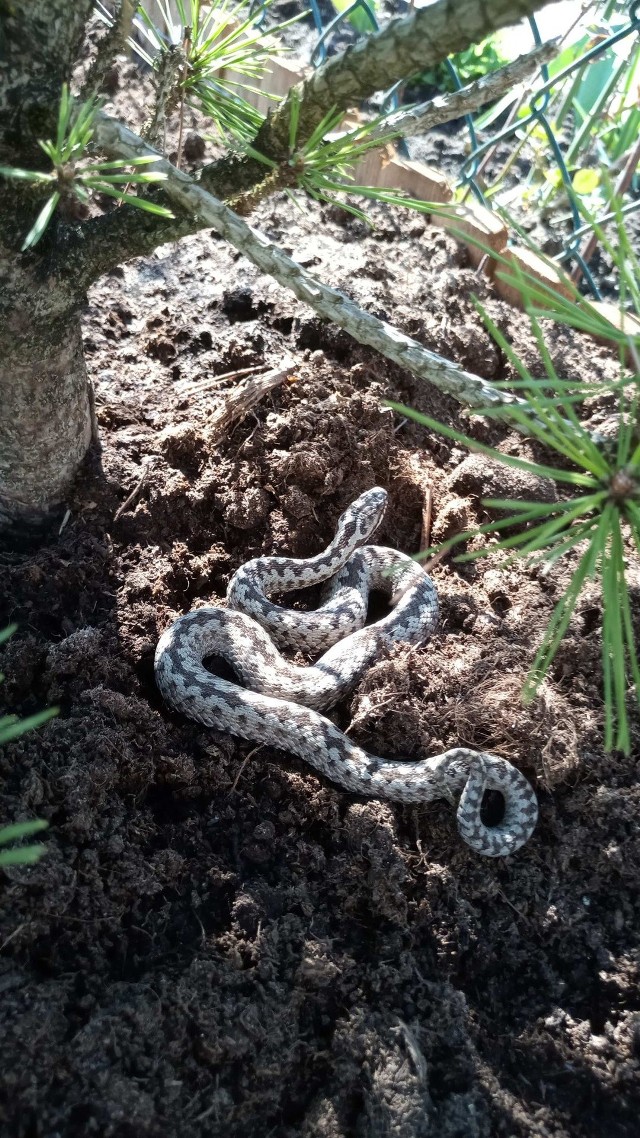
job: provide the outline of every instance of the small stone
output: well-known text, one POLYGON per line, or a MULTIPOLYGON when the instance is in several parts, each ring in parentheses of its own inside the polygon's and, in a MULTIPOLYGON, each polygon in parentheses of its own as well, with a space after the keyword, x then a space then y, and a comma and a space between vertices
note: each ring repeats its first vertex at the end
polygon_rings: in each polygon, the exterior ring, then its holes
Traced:
POLYGON ((293 486, 288 488, 283 497, 282 502, 282 506, 291 516, 297 520, 307 517, 313 516, 314 512, 313 500, 296 486, 293 486))
POLYGON ((113 64, 107 71, 104 76, 102 86, 104 93, 110 97, 114 96, 118 90, 120 85, 120 72, 117 64, 113 64))
POLYGON ((242 854, 246 859, 255 864, 263 864, 270 860, 272 853, 270 848, 262 843, 250 841, 242 847, 242 854))
POLYGON ((204 440, 199 431, 190 423, 178 423, 169 425, 162 430, 158 436, 158 444, 161 453, 170 466, 180 470, 185 463, 197 464, 203 450, 204 440))
POLYGON ((237 487, 233 488, 225 505, 225 516, 228 523, 242 530, 249 530, 255 527, 268 516, 270 508, 270 497, 260 486, 254 486, 242 490, 237 487))
POLYGON ((245 893, 239 893, 233 903, 231 913, 232 921, 246 937, 255 937, 263 914, 261 908, 253 897, 245 893))
POLYGON ((553 502, 558 500, 554 483, 549 479, 539 477, 527 471, 517 469, 482 455, 471 454, 452 471, 447 480, 448 487, 462 495, 471 495, 483 498, 495 498, 542 502, 553 502))

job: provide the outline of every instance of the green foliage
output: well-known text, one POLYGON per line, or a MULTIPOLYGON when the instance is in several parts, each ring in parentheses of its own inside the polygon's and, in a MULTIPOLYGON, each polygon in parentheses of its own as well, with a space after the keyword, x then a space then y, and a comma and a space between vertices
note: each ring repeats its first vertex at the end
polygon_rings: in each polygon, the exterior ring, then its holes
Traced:
POLYGON ((340 0, 331 0, 333 6, 339 15, 344 15, 360 35, 364 35, 377 29, 376 9, 377 5, 376 0, 340 0))
POLYGON ((525 207, 548 208, 552 202, 562 203, 564 194, 573 191, 581 212, 583 202, 592 210, 610 206, 616 178, 621 178, 625 187, 636 178, 634 151, 640 131, 640 46, 636 35, 629 34, 585 63, 583 58, 601 43, 625 29, 635 14, 600 1, 596 6, 597 23, 585 29, 584 19, 579 21, 576 36, 549 65, 549 83, 539 85, 533 96, 529 88, 516 87, 476 119, 475 125, 478 132, 487 132, 496 120, 507 111, 521 125, 510 157, 484 193, 489 197, 501 195, 503 202, 519 200, 525 207), (531 160, 531 173, 508 191, 505 187, 505 178, 516 158, 523 150, 531 160), (543 122, 530 116, 533 109, 544 112, 545 122, 561 152, 567 171, 566 179, 561 170, 543 122))
MULTIPOLYGON (((521 402, 482 410, 475 413, 499 418, 540 443, 552 461, 538 462, 504 454, 412 409, 397 405, 396 409, 432 430, 502 463, 554 481, 561 492, 557 502, 486 500, 483 506, 507 515, 461 534, 439 548, 448 549, 477 535, 497 535, 497 539, 456 559, 470 560, 499 552, 507 554, 507 562, 521 556, 550 570, 559 559, 573 558, 571 578, 556 606, 533 661, 524 691, 524 700, 531 700, 550 668, 586 583, 597 580, 602 598, 602 661, 605 713, 604 747, 629 752, 631 744, 627 706, 628 689, 633 687, 635 703, 640 708, 640 674, 633 626, 627 559, 640 553, 640 444, 636 432, 640 402, 640 337, 608 329, 611 338, 618 342, 621 354, 620 380, 616 386, 619 413, 617 435, 612 441, 593 437, 579 419, 575 407, 596 389, 559 378, 542 334, 541 318, 550 319, 579 329, 603 333, 602 317, 578 294, 568 300, 521 272, 510 275, 510 283, 520 289, 546 372, 545 379, 535 378, 482 307, 477 305, 490 333, 519 376, 518 382, 501 385, 517 390, 521 402), (630 377, 624 366, 625 354, 633 359, 635 374, 630 377)), ((620 221, 617 246, 610 245, 622 276, 633 283, 625 292, 635 302, 640 301, 639 278, 624 265, 629 243, 620 221)))
MULTIPOLYGON (((575 132, 568 149, 568 160, 571 164, 594 144, 599 159, 606 168, 623 156, 637 140, 640 123, 640 108, 638 104, 638 86, 640 82, 640 46, 630 38, 629 45, 612 46, 586 66, 577 68, 553 89, 557 125, 560 129, 571 114, 574 120, 575 132)), ((621 14, 600 13, 600 22, 563 51, 550 68, 551 74, 560 76, 567 67, 576 62, 600 40, 621 29, 621 14)))
MULTIPOLYGON (((46 851, 46 847, 42 843, 10 849, 0 849, 0 867, 22 864, 35 864, 46 851)), ((48 824, 45 820, 37 819, 31 821, 9 825, 0 828, 0 846, 5 846, 12 842, 31 836, 47 828, 48 824)))
POLYGON ((153 158, 143 157, 129 163, 127 173, 121 161, 95 162, 79 165, 85 157, 93 136, 93 124, 99 108, 99 101, 92 100, 76 105, 64 83, 59 107, 56 140, 40 141, 39 145, 51 162, 52 172, 32 171, 0 165, 0 174, 9 179, 22 180, 49 190, 49 194, 22 246, 22 252, 34 246, 42 237, 61 199, 75 198, 84 205, 88 205, 91 192, 101 193, 155 214, 169 218, 173 217, 171 211, 150 201, 127 192, 127 187, 132 184, 141 185, 162 181, 166 175, 157 171, 141 171, 142 167, 152 162, 153 158))
MULTIPOLYGON (((503 55, 498 36, 490 36, 479 44, 470 46, 463 51, 451 57, 451 62, 455 68, 463 86, 496 70, 510 61, 503 55)), ((442 92, 454 92, 457 88, 449 69, 444 61, 426 70, 417 77, 419 82, 427 86, 433 87, 442 92)))
MULTIPOLYGON (((373 197, 378 196, 375 189, 354 185, 352 170, 356 162, 370 150, 379 148, 398 136, 396 132, 374 133, 385 121, 385 115, 343 133, 338 132, 344 117, 343 112, 332 109, 321 121, 306 142, 298 146, 297 138, 301 98, 295 88, 290 94, 289 148, 286 163, 279 165, 247 144, 243 149, 247 153, 270 168, 275 182, 290 193, 294 187, 307 193, 316 200, 337 203, 336 194, 355 193, 373 197)), ((342 208, 364 220, 366 215, 342 198, 339 202, 342 208)))
MULTIPOLYGON (((174 21, 169 0, 157 0, 161 16, 160 24, 156 24, 141 5, 138 10, 137 23, 149 46, 151 54, 133 40, 130 45, 151 66, 158 67, 163 56, 178 49, 183 53, 183 63, 177 83, 179 93, 189 105, 201 110, 212 120, 221 135, 246 140, 254 136, 262 121, 262 116, 241 94, 242 90, 257 91, 250 81, 255 82, 264 74, 269 56, 273 51, 273 41, 255 25, 259 16, 273 0, 266 0, 255 13, 247 15, 244 2, 234 5, 225 0, 215 0, 205 7, 199 0, 176 0, 178 25, 174 21)), ((276 34, 301 17, 297 16, 272 29, 272 34, 276 34)))
MULTIPOLYGON (((13 715, 0 716, 0 745, 9 741, 39 726, 57 714, 57 708, 51 708, 21 720, 13 715)), ((48 824, 45 820, 37 819, 35 820, 0 827, 0 848, 48 828, 48 824)), ((32 864, 37 861, 47 848, 40 844, 12 849, 0 849, 0 867, 19 864, 32 864)), ((0 644, 4 643, 16 631, 15 623, 0 631, 0 644)), ((0 683, 4 677, 0 673, 0 683)))

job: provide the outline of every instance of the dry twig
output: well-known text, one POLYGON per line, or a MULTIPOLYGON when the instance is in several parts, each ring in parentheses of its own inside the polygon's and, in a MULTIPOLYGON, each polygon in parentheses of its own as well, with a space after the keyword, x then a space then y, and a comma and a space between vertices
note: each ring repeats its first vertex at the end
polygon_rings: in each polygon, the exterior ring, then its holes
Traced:
POLYGON ((290 377, 294 376, 294 364, 292 359, 287 359, 281 367, 270 370, 266 374, 254 377, 228 394, 221 409, 214 415, 209 425, 209 441, 214 442, 223 434, 230 424, 242 419, 267 393, 290 377))
POLYGON ((431 541, 432 514, 433 504, 433 494, 431 486, 426 486, 424 493, 424 499, 422 511, 422 529, 419 549, 419 553, 423 553, 430 547, 431 541))
POLYGON ((113 517, 113 521, 116 522, 138 497, 149 475, 149 467, 145 466, 141 475, 138 481, 126 499, 117 509, 113 517))

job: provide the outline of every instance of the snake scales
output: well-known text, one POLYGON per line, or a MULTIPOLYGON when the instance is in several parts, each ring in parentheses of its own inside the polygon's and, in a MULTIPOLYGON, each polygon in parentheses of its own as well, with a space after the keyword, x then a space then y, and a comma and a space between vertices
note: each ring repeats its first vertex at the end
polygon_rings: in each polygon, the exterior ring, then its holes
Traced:
POLYGON ((391 549, 366 544, 383 517, 388 494, 377 487, 360 496, 339 519, 334 539, 323 553, 308 559, 263 557, 245 563, 228 584, 227 608, 204 606, 177 619, 159 640, 155 658, 156 682, 166 702, 191 718, 216 729, 292 752, 331 780, 356 793, 408 803, 458 798, 457 821, 461 837, 478 853, 493 857, 510 855, 528 841, 538 819, 537 799, 525 777, 505 759, 459 747, 421 761, 388 760, 370 755, 356 745, 318 710, 332 706, 350 692, 384 646, 396 643, 418 644, 425 641, 437 623, 438 605, 434 583, 410 557, 391 549), (325 581, 323 604, 312 613, 283 608, 268 599, 268 594, 283 593, 325 581), (392 611, 380 621, 365 627, 368 595, 373 588, 391 594, 392 611), (499 824, 489 827, 481 819, 482 798, 489 788, 501 792, 505 811, 499 824), (214 655, 229 662, 240 682, 234 683, 215 676, 204 667, 203 658, 214 655), (282 648, 322 653, 313 667, 294 666, 281 653, 282 648))

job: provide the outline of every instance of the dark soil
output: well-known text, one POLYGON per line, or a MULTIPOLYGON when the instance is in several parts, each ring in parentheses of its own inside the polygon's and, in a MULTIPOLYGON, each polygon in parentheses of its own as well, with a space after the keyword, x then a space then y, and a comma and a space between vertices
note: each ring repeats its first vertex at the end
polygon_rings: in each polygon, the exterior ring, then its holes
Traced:
MULTIPOLYGON (((533 706, 518 700, 533 651, 572 565, 550 572, 442 560, 433 571, 443 603, 440 630, 424 648, 399 649, 377 662, 336 717, 362 745, 380 754, 424 757, 463 742, 510 758, 537 786, 542 816, 532 840, 511 860, 482 860, 461 843, 449 802, 406 808, 351 797, 287 754, 238 742, 168 712, 153 680, 153 654, 160 634, 179 613, 223 597, 229 577, 242 561, 265 552, 311 556, 327 545, 340 512, 367 486, 384 485, 392 502, 379 540, 413 554, 419 547, 426 495, 432 490, 434 540, 486 518, 478 498, 550 493, 391 413, 384 399, 402 400, 516 454, 531 454, 527 443, 479 419, 470 426, 457 405, 322 322, 210 234, 185 240, 102 280, 89 297, 84 338, 96 395, 103 450, 84 469, 59 532, 37 551, 3 554, 1 625, 15 619, 20 627, 3 653, 4 705, 22 715, 57 704, 60 716, 1 751, 1 819, 47 818, 46 855, 36 867, 6 869, 1 884, 2 1133, 17 1138, 216 1136, 458 1138, 624 1138, 638 1133, 640 1046, 637 760, 603 755, 598 593, 586 590, 552 671, 533 706), (210 425, 236 380, 215 378, 253 365, 278 365, 286 353, 296 361, 293 375, 216 443, 210 425)), ((471 301, 476 292, 531 367, 539 367, 526 319, 495 298, 448 236, 415 218, 374 209, 375 232, 339 211, 310 206, 305 216, 279 197, 264 207, 255 222, 307 266, 433 349, 492 380, 511 378, 510 367, 485 331, 471 301)), ((608 350, 572 333, 549 329, 550 350, 560 372, 597 381, 617 373, 608 350)), ((607 402, 594 397, 587 411, 595 422, 609 414, 607 402)))

